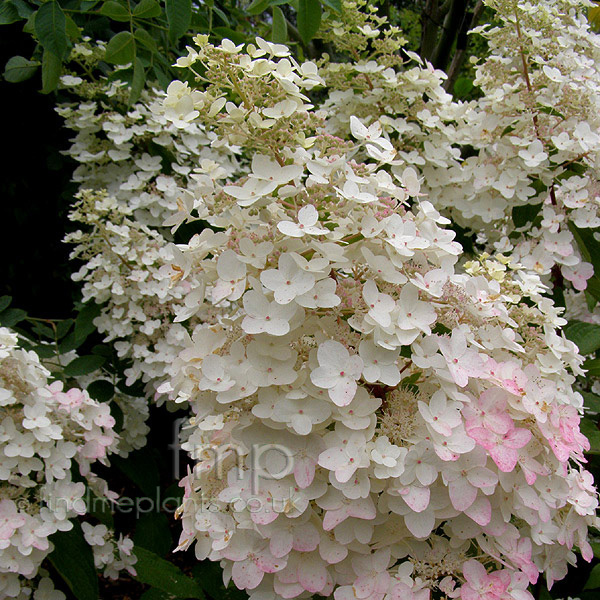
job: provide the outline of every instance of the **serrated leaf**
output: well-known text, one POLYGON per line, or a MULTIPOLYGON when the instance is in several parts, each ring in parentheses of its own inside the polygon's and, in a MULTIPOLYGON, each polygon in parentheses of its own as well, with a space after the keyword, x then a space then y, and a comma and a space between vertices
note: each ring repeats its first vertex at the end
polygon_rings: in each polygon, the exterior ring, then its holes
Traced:
POLYGON ((297 27, 301 37, 305 44, 309 43, 317 32, 320 26, 322 13, 321 5, 319 0, 299 0, 298 6, 297 23, 297 27))
POLYGON ((105 358, 97 355, 87 355, 73 359, 64 369, 64 374, 68 377, 73 377, 85 375, 98 369, 103 365, 106 360, 105 358))
POLYGON ((132 104, 136 102, 139 98, 143 89, 145 82, 145 72, 144 67, 140 59, 136 58, 134 62, 133 69, 133 74, 131 84, 129 99, 129 103, 132 104))
POLYGON ((322 4, 333 10, 338 13, 342 13, 342 7, 341 0, 322 0, 322 4))
POLYGON ((20 56, 14 56, 7 61, 4 70, 4 76, 5 80, 12 83, 16 83, 24 81, 32 77, 37 70, 40 64, 38 61, 32 61, 20 56))
POLYGON ((153 53, 157 52, 158 48, 156 42, 150 33, 146 30, 142 28, 135 29, 134 38, 147 49, 153 53))
POLYGON ((542 204, 529 204, 522 206, 515 206, 512 210, 512 217, 515 227, 519 228, 524 226, 528 223, 533 222, 541 210, 542 204))
POLYGON ((253 0, 250 5, 246 8, 245 12, 250 15, 254 16, 259 15, 269 8, 270 2, 269 0, 253 0))
POLYGON ((590 411, 597 413, 600 413, 600 396, 597 395, 591 392, 581 392, 584 399, 584 407, 590 411))
POLYGON ((105 56, 105 61, 114 64, 125 64, 133 62, 135 55, 135 37, 128 31, 122 31, 112 37, 107 46, 105 56))
POLYGON ((7 327, 11 328, 26 318, 27 314, 25 310, 14 308, 8 308, 0 313, 0 326, 7 327))
POLYGON ((575 320, 568 323, 563 330, 566 337, 577 345, 581 354, 586 355, 593 353, 600 348, 600 325, 575 320))
MULTIPOLYGON (((130 453, 126 459, 118 456, 111 457, 111 462, 120 470, 147 496, 151 498, 155 497, 159 484, 158 468, 152 452, 149 448, 144 448, 130 453)), ((117 406, 114 402, 112 405, 117 406)))
POLYGON ((584 590, 600 588, 600 563, 593 568, 587 581, 583 588, 584 590))
POLYGON ((120 3, 113 0, 109 0, 104 3, 100 9, 99 13, 115 21, 122 22, 128 22, 131 17, 129 10, 125 5, 120 3))
POLYGON ((600 431, 595 420, 589 417, 585 416, 581 419, 580 426, 580 430, 582 434, 586 436, 590 443, 590 447, 589 454, 600 454, 600 431))
POLYGON ((113 397, 115 392, 114 385, 110 381, 104 380, 97 380, 88 385, 86 389, 90 396, 94 399, 100 402, 106 402, 110 401, 113 397))
POLYGON ((68 14, 66 17, 66 29, 68 37, 73 41, 78 40, 81 36, 82 30, 74 21, 68 14))
POLYGON ((100 315, 101 309, 100 305, 93 302, 85 305, 79 312, 75 320, 75 325, 74 330, 75 336, 81 339, 84 339, 94 331, 95 331, 95 327, 93 323, 93 320, 100 315))
POLYGON ((98 579, 94 564, 92 549, 85 541, 79 521, 73 520, 73 528, 69 531, 60 531, 49 537, 55 548, 49 556, 50 561, 58 573, 64 580, 78 600, 98 600, 99 596, 98 579))
POLYGON ((22 19, 16 7, 12 3, 7 0, 3 0, 0 4, 0 25, 6 25, 11 24, 18 21, 22 19))
POLYGON ((153 587, 182 598, 204 599, 204 596, 198 583, 183 573, 178 567, 154 553, 142 547, 136 547, 134 552, 138 559, 135 568, 137 572, 135 579, 143 583, 149 584, 153 587))
POLYGON ((474 86, 473 81, 469 78, 463 77, 457 79, 454 85, 453 91, 455 96, 458 98, 465 98, 472 90, 474 86))
POLYGON ((274 43, 285 43, 288 37, 287 28, 287 22, 285 16, 283 12, 278 6, 274 6, 272 10, 273 10, 273 16, 272 33, 271 38, 274 43))
POLYGON ((169 28, 169 35, 172 40, 177 40, 187 32, 191 24, 192 10, 191 0, 166 0, 166 11, 169 28))
POLYGON ((68 47, 68 41, 66 29, 66 20, 64 12, 56 0, 51 0, 41 5, 36 14, 34 20, 34 27, 36 36, 44 50, 53 54, 61 60, 65 55, 68 47))
POLYGON ((62 70, 62 62, 60 58, 53 53, 47 50, 44 50, 42 61, 42 93, 47 94, 52 92, 57 88, 62 70))
POLYGON ((162 13, 161 7, 159 5, 155 0, 141 0, 134 9, 133 12, 134 17, 143 18, 147 19, 150 18, 159 17, 162 13))
POLYGON ((154 511, 140 516, 136 522, 135 532, 133 538, 134 543, 136 547, 142 547, 164 558, 173 549, 172 537, 167 517, 163 514, 159 512, 154 511))

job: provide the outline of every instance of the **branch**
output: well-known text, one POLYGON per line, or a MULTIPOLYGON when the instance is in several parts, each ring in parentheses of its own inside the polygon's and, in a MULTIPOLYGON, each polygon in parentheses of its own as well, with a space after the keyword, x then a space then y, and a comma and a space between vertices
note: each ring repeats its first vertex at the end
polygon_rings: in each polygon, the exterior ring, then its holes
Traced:
POLYGON ((440 40, 434 50, 431 61, 434 67, 441 69, 445 68, 448 62, 454 42, 459 31, 461 24, 464 20, 467 10, 467 0, 453 0, 445 17, 440 40))
POLYGON ((469 31, 476 27, 480 19, 484 9, 484 5, 483 0, 478 0, 472 14, 467 12, 465 14, 457 40, 457 48, 450 67, 448 71, 448 78, 444 85, 446 91, 452 93, 454 85, 466 56, 467 42, 467 35, 469 31), (469 15, 472 18, 468 19, 469 15))

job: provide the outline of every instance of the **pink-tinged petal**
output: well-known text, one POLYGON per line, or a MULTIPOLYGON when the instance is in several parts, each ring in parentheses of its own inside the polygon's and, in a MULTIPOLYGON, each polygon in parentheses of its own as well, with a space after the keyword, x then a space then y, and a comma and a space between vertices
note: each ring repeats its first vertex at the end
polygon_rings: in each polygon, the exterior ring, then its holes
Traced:
POLYGON ((339 524, 346 520, 350 516, 348 513, 348 505, 344 505, 340 508, 335 510, 327 510, 323 520, 323 529, 326 531, 330 531, 339 524))
POLYGON ((348 553, 348 548, 345 546, 330 538, 328 535, 324 535, 321 539, 319 545, 319 555, 329 564, 335 564, 340 562, 345 559, 348 553))
POLYGON ((265 550, 258 554, 255 560, 257 567, 264 572, 273 573, 281 570, 286 567, 287 559, 275 557, 265 550))
POLYGON ((404 500, 409 507, 415 512, 420 513, 428 508, 430 499, 430 489, 426 487, 412 486, 407 486, 401 493, 404 500))
POLYGON ((373 594, 375 587, 375 581, 373 577, 369 574, 360 575, 354 582, 353 587, 355 594, 356 598, 362 599, 367 598, 373 594))
POLYGON ((453 506, 456 510, 465 511, 473 504, 477 496, 477 489, 472 486, 467 479, 460 477, 454 481, 450 482, 448 487, 449 491, 449 495, 453 506))
POLYGON ((298 459, 294 461, 294 467, 293 474, 298 485, 302 490, 310 486, 315 476, 316 464, 317 464, 315 460, 307 457, 303 459, 298 459))
POLYGON ((271 507, 266 503, 258 508, 258 510, 253 510, 250 502, 249 507, 251 511, 251 520, 255 523, 261 525, 266 525, 272 522, 277 519, 278 513, 271 507))
POLYGON ((329 389, 335 385, 335 380, 332 376, 333 374, 331 370, 327 367, 318 367, 311 372, 310 377, 311 380, 314 385, 320 388, 329 389))
POLYGON ((293 536, 289 530, 285 529, 275 529, 271 535, 270 539, 269 548, 274 557, 283 557, 288 555, 292 548, 293 544, 293 536))
POLYGON ((435 526, 435 517, 433 511, 425 511, 420 513, 414 513, 404 516, 404 520, 407 528, 416 538, 423 539, 430 535, 435 526))
POLYGON ((480 589, 489 584, 489 576, 484 566, 478 561, 474 559, 469 559, 463 565, 463 574, 470 585, 477 589, 480 589))
POLYGON ((254 589, 260 584, 263 578, 264 574, 253 562, 249 560, 234 563, 232 569, 232 577, 235 584, 238 589, 254 589))
POLYGON ((497 446, 490 449, 490 455, 498 467, 503 472, 510 472, 514 470, 518 460, 518 454, 516 450, 502 446, 497 446))
POLYGON ((482 596, 477 592, 471 588, 467 583, 460 588, 461 596, 461 600, 482 600, 482 596))
POLYGON ((487 526, 491 520, 491 505, 488 499, 484 497, 479 497, 473 502, 469 508, 464 511, 466 515, 470 517, 474 521, 481 526, 487 526))
POLYGON ((335 386, 328 390, 329 397, 336 405, 341 407, 346 406, 352 402, 357 390, 357 383, 353 380, 345 378, 337 383, 335 386))
POLYGON ((375 518, 376 514, 376 509, 371 497, 355 500, 351 504, 347 505, 349 516, 365 520, 370 520, 375 518))
POLYGON ((302 555, 298 568, 298 580, 300 584, 307 591, 311 593, 318 593, 324 588, 327 582, 327 570, 320 558, 317 554, 310 555, 302 555))
POLYGON ((353 587, 348 585, 349 586, 342 586, 337 588, 334 593, 334 600, 356 600, 356 598, 353 587))
POLYGON ((498 475, 486 467, 478 466, 467 471, 466 478, 471 485, 481 489, 486 488, 495 487, 498 482, 498 475))
POLYGON ((516 428, 508 434, 504 436, 504 440, 503 443, 510 448, 517 449, 524 447, 531 440, 532 434, 530 430, 522 428, 516 428))
POLYGON ((302 552, 309 552, 315 550, 319 544, 320 538, 318 531, 311 523, 306 523, 306 524, 296 529, 294 533, 293 549, 302 552))

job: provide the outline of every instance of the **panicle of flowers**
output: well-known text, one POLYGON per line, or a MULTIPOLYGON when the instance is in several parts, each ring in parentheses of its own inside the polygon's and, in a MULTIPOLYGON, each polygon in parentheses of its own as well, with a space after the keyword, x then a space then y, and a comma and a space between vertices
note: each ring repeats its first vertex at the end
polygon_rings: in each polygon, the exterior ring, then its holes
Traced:
MULTIPOLYGON (((203 197, 209 228, 173 248, 172 278, 189 290, 177 320, 199 319, 174 365, 172 381, 160 387, 174 402, 189 402, 193 412, 184 446, 196 463, 183 482, 181 550, 194 546, 197 558, 221 561, 225 575, 254 599, 304 597, 315 594, 340 600, 424 600, 440 593, 448 597, 524 600, 531 597, 526 587, 544 573, 549 583, 564 577, 577 549, 591 561, 588 527, 596 524, 597 494, 583 454, 590 445, 579 429, 583 397, 572 388, 583 362, 575 347, 559 330, 565 323, 538 274, 503 255, 489 256, 460 267, 461 248, 447 220, 424 195, 416 157, 420 153, 395 148, 383 123, 349 115, 347 127, 331 135, 327 119, 317 118, 301 91, 323 82, 332 68, 296 63, 286 48, 260 39, 244 48, 226 40, 216 48, 200 36, 180 66, 203 65, 197 89, 180 82, 171 83, 164 105, 165 115, 178 124, 199 119, 225 142, 239 144, 248 174, 233 176, 203 197), (268 140, 272 138, 288 142, 274 147, 268 140)), ((419 96, 441 97, 438 76, 425 64, 409 69, 419 96)))
POLYGON ((116 541, 114 538, 114 533, 104 524, 93 525, 87 522, 83 522, 82 527, 85 540, 92 547, 95 565, 96 569, 106 577, 114 580, 118 578, 121 571, 125 571, 132 575, 137 575, 134 566, 138 559, 133 552, 133 541, 128 537, 120 536, 116 541))
POLYGON ((77 388, 65 390, 61 381, 50 382, 50 373, 39 361, 36 353, 19 348, 17 335, 3 327, 0 331, 0 451, 1 455, 0 482, 0 590, 2 597, 21 598, 33 581, 38 580, 40 591, 34 598, 53 593, 52 598, 64 598, 61 592, 53 592, 51 582, 42 576, 40 565, 53 548, 49 537, 56 532, 69 530, 74 526, 70 520, 86 513, 85 493, 112 500, 116 499, 116 494, 108 490, 107 483, 92 472, 94 463, 106 464, 108 455, 116 450, 119 438, 113 429, 115 423, 107 405, 91 399, 87 392, 77 388), (75 466, 86 483, 72 480, 75 466))
MULTIPOLYGON (((198 197, 212 189, 215 181, 236 169, 237 160, 233 152, 212 148, 215 134, 207 134, 200 124, 191 124, 183 130, 168 122, 158 109, 162 92, 153 89, 145 90, 138 102, 130 106, 123 82, 101 79, 92 81, 74 71, 62 77, 62 86, 79 101, 60 105, 57 110, 65 120, 66 127, 77 133, 67 154, 79 163, 73 178, 81 187, 70 217, 83 228, 67 236, 66 241, 76 245, 71 257, 86 261, 72 277, 83 282, 83 300, 91 300, 104 305, 96 324, 108 341, 114 341, 120 357, 131 359, 134 363, 127 373, 130 383, 142 378, 151 394, 168 373, 172 360, 183 347, 183 327, 172 322, 172 305, 181 301, 182 291, 161 274, 161 268, 171 260, 167 246, 173 235, 162 225, 178 227, 194 211, 202 210, 198 197)), ((104 55, 104 45, 87 42, 76 45, 72 55, 73 65, 84 64, 86 73, 95 68, 104 55)))

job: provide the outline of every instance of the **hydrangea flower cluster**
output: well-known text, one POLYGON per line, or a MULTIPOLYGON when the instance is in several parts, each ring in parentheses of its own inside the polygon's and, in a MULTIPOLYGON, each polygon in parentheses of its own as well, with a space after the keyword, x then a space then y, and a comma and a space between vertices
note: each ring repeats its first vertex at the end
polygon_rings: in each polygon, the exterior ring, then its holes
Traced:
MULTIPOLYGON (((549 583, 564 576, 578 549, 588 561, 593 555, 586 536, 599 504, 592 477, 583 467, 588 442, 578 429, 583 398, 572 387, 582 369, 576 346, 559 332, 564 322, 538 275, 501 254, 458 266, 462 251, 448 222, 424 195, 413 153, 396 150, 382 123, 351 114, 348 135, 331 134, 326 116, 314 110, 306 93, 325 82, 316 64, 295 62, 286 47, 259 40, 243 49, 226 39, 216 48, 202 35, 179 66, 202 65, 202 88, 173 81, 164 103, 166 117, 178 124, 200 121, 218 134, 219 145, 237 145, 248 159, 247 174, 204 194, 200 215, 189 211, 184 220, 204 219, 212 226, 173 249, 172 281, 188 290, 182 308, 176 307, 177 320, 193 319, 212 305, 212 318, 195 327, 173 368, 177 376, 159 388, 177 402, 189 402, 194 412, 185 446, 197 464, 184 480, 180 550, 193 546, 197 557, 221 561, 226 576, 255 599, 333 596, 337 599, 424 600, 433 593, 463 599, 531 599, 526 587, 544 573, 549 583)), ((428 68, 416 68, 411 78, 440 79, 428 68)), ((399 82, 399 61, 385 68, 386 77, 399 82)), ((363 80, 375 88, 367 62, 363 80)))
MULTIPOLYGON (((86 492, 111 500, 116 498, 116 494, 108 490, 108 485, 91 470, 96 462, 106 464, 108 454, 117 449, 118 437, 113 430, 115 422, 109 411, 109 407, 90 398, 88 393, 77 388, 65 390, 61 381, 50 383, 48 370, 41 365, 36 353, 19 348, 17 335, 4 327, 0 331, 0 452, 1 456, 0 487, 0 594, 5 598, 29 598, 31 580, 39 577, 41 563, 53 549, 49 536, 59 531, 69 531, 73 526, 70 519, 86 514, 86 492), (85 482, 73 480, 72 475, 75 465, 85 482)), ((50 579, 42 577, 34 598, 60 600, 64 595, 53 590, 50 579)))
POLYGON ((133 554, 133 541, 128 537, 121 536, 116 541, 114 538, 114 533, 103 524, 93 525, 89 523, 85 522, 82 526, 84 537, 87 543, 92 547, 96 569, 106 577, 114 580, 118 578, 121 571, 126 571, 132 575, 137 575, 134 566, 137 560, 135 554, 133 554))
MULTIPOLYGON (((68 235, 65 240, 76 245, 71 258, 86 261, 72 278, 83 283, 82 292, 84 301, 92 300, 104 306, 95 324, 108 341, 118 340, 115 344, 119 356, 134 361, 127 374, 130 383, 140 379, 149 385, 149 394, 154 393, 156 385, 171 374, 169 369, 174 357, 183 349, 184 327, 172 321, 173 306, 181 302, 182 290, 176 286, 172 287, 160 270, 173 259, 167 247, 171 238, 169 230, 158 226, 178 224, 180 215, 200 205, 195 199, 213 188, 215 182, 235 171, 237 162, 234 154, 212 147, 216 134, 208 134, 200 124, 190 124, 183 130, 158 113, 159 93, 154 89, 145 90, 137 103, 129 107, 126 86, 121 81, 101 78, 93 82, 76 75, 74 70, 61 78, 62 87, 81 101, 60 105, 56 110, 65 120, 66 127, 77 133, 67 154, 79 163, 72 178, 81 188, 70 218, 83 228, 68 235)), ((71 58, 74 65, 84 64, 88 73, 103 59, 105 48, 101 42, 88 42, 75 45, 71 58)))

